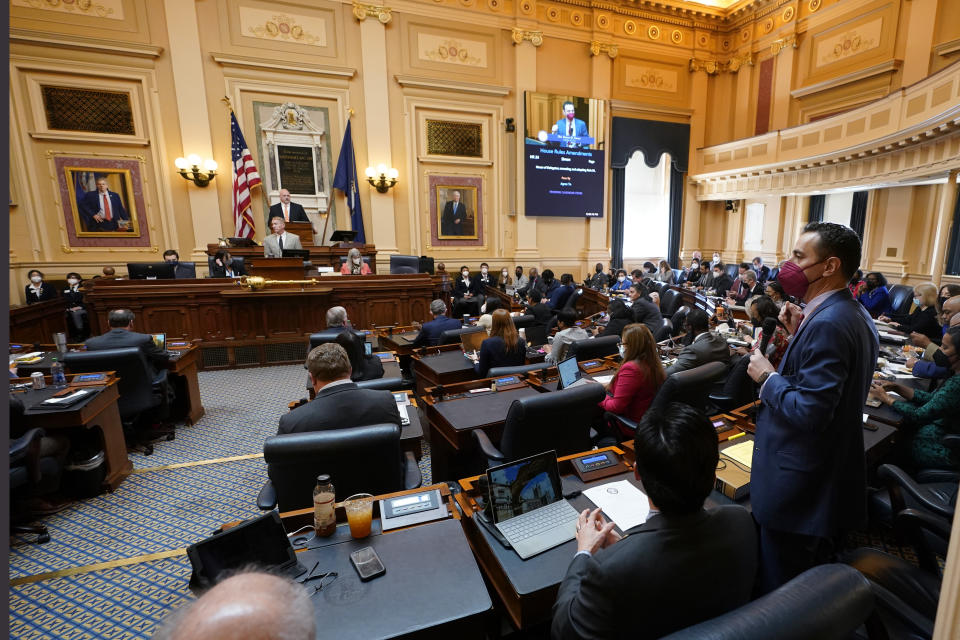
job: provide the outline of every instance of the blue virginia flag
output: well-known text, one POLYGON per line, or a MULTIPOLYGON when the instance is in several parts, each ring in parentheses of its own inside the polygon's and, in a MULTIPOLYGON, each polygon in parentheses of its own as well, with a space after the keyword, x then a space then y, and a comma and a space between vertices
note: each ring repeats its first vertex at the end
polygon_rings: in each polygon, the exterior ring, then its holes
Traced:
POLYGON ((348 206, 351 212, 351 225, 353 230, 357 232, 356 242, 365 243, 365 237, 360 200, 359 196, 354 147, 352 141, 351 124, 348 120, 333 182, 333 187, 342 191, 346 197, 348 206))

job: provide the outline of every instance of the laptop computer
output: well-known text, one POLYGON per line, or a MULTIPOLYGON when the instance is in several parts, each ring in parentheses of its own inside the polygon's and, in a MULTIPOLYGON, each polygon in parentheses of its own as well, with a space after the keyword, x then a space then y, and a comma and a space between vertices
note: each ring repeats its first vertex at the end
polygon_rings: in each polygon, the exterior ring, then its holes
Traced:
POLYGON ((155 346, 162 351, 166 351, 166 338, 165 333, 158 333, 154 334, 151 334, 151 337, 155 346))
POLYGON ((558 371, 560 378, 558 385, 558 389, 567 389, 585 384, 596 383, 596 381, 590 378, 584 378, 575 356, 571 356, 557 364, 558 371))
POLYGON ((193 567, 190 583, 191 588, 202 588, 215 584, 221 574, 249 565, 264 567, 272 572, 293 579, 306 572, 306 567, 299 563, 276 510, 265 515, 249 520, 187 547, 187 554, 193 567))
POLYGON ((488 469, 487 474, 489 493, 488 497, 494 524, 498 530, 511 545, 522 559, 526 559, 575 538, 578 512, 564 499, 555 451, 547 451, 533 456, 488 469))

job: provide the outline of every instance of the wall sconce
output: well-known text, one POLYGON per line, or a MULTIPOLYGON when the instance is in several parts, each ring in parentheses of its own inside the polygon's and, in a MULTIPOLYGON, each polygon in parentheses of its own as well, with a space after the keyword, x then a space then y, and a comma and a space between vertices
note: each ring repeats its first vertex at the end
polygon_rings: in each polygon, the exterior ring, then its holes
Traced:
POLYGON ((383 164, 379 164, 376 168, 372 167, 368 167, 365 172, 368 182, 380 193, 385 193, 397 183, 399 174, 398 170, 394 168, 389 168, 383 164))
POLYGON ((180 175, 185 179, 193 182, 199 187, 206 187, 214 176, 216 175, 217 163, 212 159, 203 160, 199 155, 191 154, 187 158, 179 157, 174 161, 180 175), (203 169, 199 168, 202 163, 203 169))

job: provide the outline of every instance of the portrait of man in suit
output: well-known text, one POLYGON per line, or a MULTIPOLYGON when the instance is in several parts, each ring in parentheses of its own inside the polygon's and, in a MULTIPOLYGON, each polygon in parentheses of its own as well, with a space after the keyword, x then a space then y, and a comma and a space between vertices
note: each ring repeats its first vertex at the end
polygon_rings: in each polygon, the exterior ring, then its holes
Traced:
POLYGON ((68 183, 72 183, 76 217, 74 221, 78 235, 111 233, 109 234, 138 235, 137 224, 131 208, 129 176, 128 171, 87 171, 67 169, 68 183))
POLYGON ((437 186, 437 200, 439 215, 439 238, 443 239, 466 238, 477 238, 476 209, 476 187, 454 186, 437 186))

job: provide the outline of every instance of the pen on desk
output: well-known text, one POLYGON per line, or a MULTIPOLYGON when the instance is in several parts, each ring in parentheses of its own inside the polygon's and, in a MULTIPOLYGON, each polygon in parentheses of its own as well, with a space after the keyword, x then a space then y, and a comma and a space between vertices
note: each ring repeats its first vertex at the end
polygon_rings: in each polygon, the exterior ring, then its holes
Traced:
POLYGON ((727 441, 735 439, 741 437, 745 435, 745 432, 741 432, 731 436, 727 439, 727 441))

